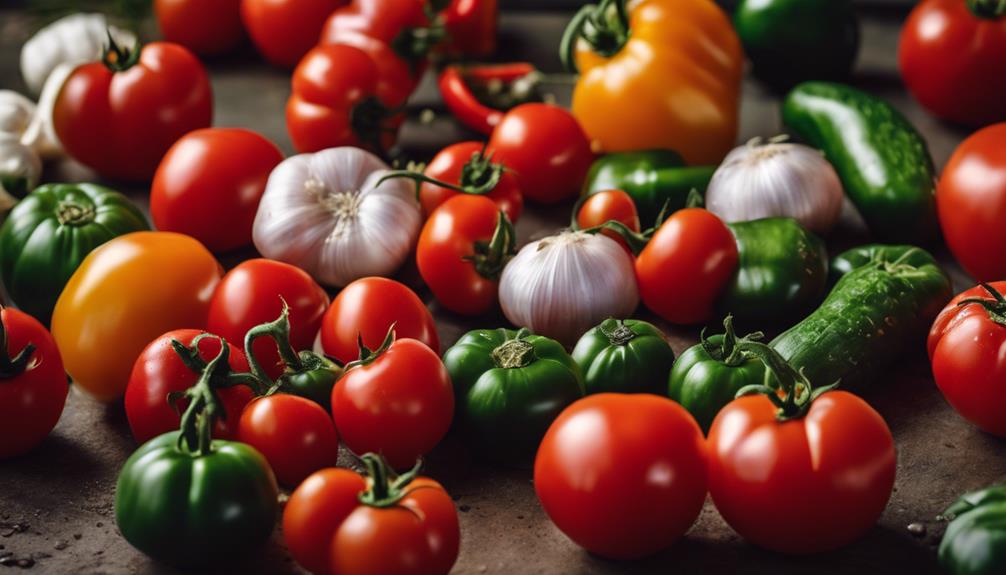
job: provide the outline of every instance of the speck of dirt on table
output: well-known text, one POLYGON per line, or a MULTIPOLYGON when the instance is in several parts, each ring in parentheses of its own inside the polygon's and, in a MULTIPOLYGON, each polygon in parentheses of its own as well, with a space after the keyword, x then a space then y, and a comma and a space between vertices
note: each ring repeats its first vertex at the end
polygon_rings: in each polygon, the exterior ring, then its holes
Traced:
POLYGON ((82 539, 82 534, 80 533, 75 533, 74 532, 73 537, 76 540, 78 540, 82 539))
POLYGON ((467 513, 471 510, 471 506, 463 504, 459 506, 459 511, 467 513))
POLYGON ((926 535, 927 529, 926 525, 922 523, 918 522, 913 522, 907 526, 908 532, 915 537, 922 537, 926 535))

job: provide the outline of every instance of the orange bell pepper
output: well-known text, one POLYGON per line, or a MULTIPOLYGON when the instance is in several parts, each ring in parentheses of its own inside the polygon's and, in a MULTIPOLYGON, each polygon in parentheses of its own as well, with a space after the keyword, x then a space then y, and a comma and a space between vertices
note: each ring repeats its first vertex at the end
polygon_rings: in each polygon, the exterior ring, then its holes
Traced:
POLYGON ((596 151, 611 152, 651 149, 671 149, 681 154, 689 164, 717 164, 735 144, 738 122, 738 102, 743 66, 743 50, 729 19, 712 0, 621 0, 602 0, 598 5, 586 6, 574 17, 564 35, 562 57, 567 66, 581 71, 573 95, 572 110, 591 140, 596 151))

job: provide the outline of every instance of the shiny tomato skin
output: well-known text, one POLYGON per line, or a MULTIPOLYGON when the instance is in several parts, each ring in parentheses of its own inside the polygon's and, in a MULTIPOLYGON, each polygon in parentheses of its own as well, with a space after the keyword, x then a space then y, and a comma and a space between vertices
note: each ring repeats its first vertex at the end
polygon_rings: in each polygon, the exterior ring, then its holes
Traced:
POLYGON ((7 335, 5 351, 12 360, 30 344, 35 348, 24 371, 12 377, 0 379, 0 460, 24 454, 42 442, 56 425, 63 411, 68 390, 67 380, 59 350, 53 338, 41 323, 31 316, 16 309, 1 308, 0 318, 7 335))
POLYGON ((938 183, 936 195, 938 215, 944 237, 952 253, 965 269, 979 281, 992 281, 1006 277, 1006 254, 999 246, 1006 244, 1006 184, 1006 123, 1000 123, 983 129, 971 135, 960 144, 949 159, 938 183))
POLYGON ((151 190, 150 209, 153 222, 159 230, 182 233, 195 237, 216 254, 252 244, 252 227, 259 203, 270 173, 283 159, 283 155, 273 143, 255 132, 239 128, 207 128, 188 133, 177 141, 166 153, 155 174, 151 190))
POLYGON ((241 17, 248 34, 259 53, 270 63, 276 66, 289 69, 294 67, 301 59, 318 41, 326 18, 341 5, 345 4, 345 0, 241 0, 241 17))
POLYGON ((376 277, 370 277, 357 280, 346 286, 336 297, 324 316, 320 333, 321 346, 325 354, 344 364, 359 358, 358 338, 362 337, 363 342, 371 351, 380 345, 393 323, 398 337, 416 339, 430 347, 435 353, 439 353, 439 339, 432 316, 418 296, 405 285, 391 279, 376 277))
MULTIPOLYGON (((185 366, 171 344, 173 338, 189 348, 195 337, 204 332, 193 329, 180 329, 167 332, 150 343, 136 360, 126 389, 124 401, 126 416, 135 441, 141 444, 161 434, 177 430, 180 424, 180 414, 189 405, 185 399, 172 404, 167 398, 170 393, 183 392, 195 384, 201 375, 185 366)), ((246 386, 239 385, 218 390, 219 397, 224 405, 226 416, 217 420, 213 437, 230 440, 237 439, 237 422, 245 407, 255 394, 246 386)), ((208 363, 220 353, 220 343, 216 337, 207 337, 199 341, 200 357, 208 363)), ((246 373, 250 368, 242 351, 229 341, 229 364, 232 370, 246 373)))
POLYGON ((512 170, 524 197, 540 203, 549 204, 576 197, 580 190, 594 157, 589 141, 575 117, 568 111, 555 105, 539 103, 528 103, 517 106, 506 113, 492 133, 488 147, 494 158, 512 170))
MULTIPOLYGON (((577 225, 582 229, 586 229, 601 225, 608 221, 616 221, 622 223, 632 231, 639 232, 641 226, 637 210, 634 202, 628 194, 621 190, 613 189, 599 192, 590 196, 584 201, 576 215, 577 225)), ((631 253, 631 249, 619 233, 606 229, 600 232, 615 240, 625 249, 631 253)))
POLYGON ((488 278, 478 272, 473 262, 462 259, 474 255, 475 242, 489 242, 497 227, 500 211, 497 204, 487 197, 462 194, 449 199, 432 213, 422 229, 416 252, 417 266, 423 279, 442 306, 456 313, 467 315, 476 315, 488 312, 496 305, 498 293, 498 278, 488 278))
POLYGON ((216 55, 231 51, 239 45, 245 36, 240 12, 241 0, 216 0, 209 2, 202 0, 154 0, 154 11, 164 40, 179 44, 200 55, 216 55))
POLYGON ((537 452, 534 468, 535 491, 543 507, 556 526, 575 542, 592 553, 611 559, 633 559, 646 556, 668 547, 691 527, 701 510, 706 496, 706 448, 699 425, 684 408, 669 399, 649 394, 619 394, 603 393, 586 397, 568 406, 551 425, 537 452))
POLYGON ((332 415, 340 436, 348 449, 357 454, 372 452, 382 454, 392 467, 399 470, 408 469, 421 457, 433 449, 445 435, 453 419, 454 397, 450 377, 438 355, 423 342, 409 338, 397 340, 372 363, 350 368, 335 385, 332 392, 332 415))
POLYGON ((738 249, 733 235, 724 223, 712 213, 700 208, 688 208, 675 213, 665 221, 636 259, 636 274, 641 298, 647 307, 669 322, 679 324, 695 324, 705 322, 713 318, 715 300, 728 282, 738 263, 738 249))
MULTIPOLYGON (((287 263, 260 258, 243 261, 227 273, 217 287, 210 302, 206 329, 243 348, 246 332, 258 325, 276 320, 282 313, 282 298, 289 306, 290 342, 296 351, 310 350, 319 331, 325 311, 329 304, 329 297, 323 288, 301 269, 287 263)), ((276 346, 270 338, 258 338, 253 345, 253 352, 260 365, 275 379, 285 370, 276 346)))
POLYGON ((808 554, 836 549, 854 541, 874 526, 887 504, 895 480, 896 456, 892 435, 882 417, 859 397, 844 391, 830 391, 817 398, 804 418, 780 422, 776 418, 776 409, 766 396, 745 396, 731 402, 715 418, 708 436, 709 458, 709 490, 717 509, 731 527, 750 542, 770 550, 792 554, 808 554))
POLYGON ((972 13, 965 0, 924 0, 916 5, 902 28, 898 50, 899 67, 906 86, 919 103, 937 117, 975 127, 1006 120, 1006 100, 1000 96, 1006 91, 1006 18, 981 18, 972 13))
POLYGON ((329 573, 330 549, 333 536, 346 517, 359 505, 358 495, 367 489, 367 480, 359 474, 348 469, 328 468, 316 472, 304 480, 291 495, 284 509, 282 521, 285 541, 293 558, 303 567, 312 573, 324 575, 329 573))
POLYGON ((121 397, 125 390, 136 359, 150 341, 169 331, 183 328, 202 329, 205 325, 210 300, 222 274, 221 266, 199 242, 187 236, 168 232, 135 232, 110 240, 90 253, 70 278, 55 306, 52 319, 52 332, 61 352, 66 369, 76 384, 101 401, 109 402, 121 397))
POLYGON ((124 71, 114 73, 100 61, 82 65, 75 69, 59 91, 53 110, 53 123, 57 136, 69 155, 107 178, 131 181, 150 181, 163 155, 185 133, 211 125, 213 99, 207 73, 198 59, 183 46, 166 42, 155 42, 143 46, 138 62, 124 71))
POLYGON ((255 399, 241 413, 238 425, 238 440, 255 448, 264 455, 280 484, 291 488, 296 486, 309 475, 321 469, 335 465, 338 458, 339 437, 329 415, 319 404, 299 396, 279 393, 255 399))
MULTIPOLYGON (((484 144, 473 141, 454 143, 440 151, 427 166, 424 171, 425 175, 450 184, 459 185, 464 165, 476 154, 483 150, 484 144)), ((523 211, 523 196, 512 173, 504 172, 499 182, 486 197, 492 199, 500 209, 505 213, 512 223, 516 223, 523 211)), ((435 209, 452 197, 459 195, 459 192, 431 183, 421 183, 419 195, 424 217, 429 217, 435 209)))

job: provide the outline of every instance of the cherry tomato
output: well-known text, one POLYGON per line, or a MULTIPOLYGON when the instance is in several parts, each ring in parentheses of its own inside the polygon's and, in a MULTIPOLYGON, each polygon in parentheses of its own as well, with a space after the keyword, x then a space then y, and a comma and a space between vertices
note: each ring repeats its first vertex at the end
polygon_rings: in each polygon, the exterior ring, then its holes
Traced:
POLYGON ((241 0, 241 18, 258 52, 271 64, 285 68, 293 68, 310 49, 317 43, 326 18, 336 9, 343 4, 346 0, 241 0))
POLYGON ((64 408, 68 387, 61 357, 54 340, 42 324, 27 314, 15 309, 3 308, 0 312, 0 400, 0 460, 23 454, 40 444, 57 423, 64 408))
MULTIPOLYGON (((172 340, 176 340, 187 348, 191 348, 194 339, 204 332, 192 329, 180 329, 167 332, 150 343, 136 359, 125 393, 125 411, 134 439, 141 444, 161 434, 177 430, 180 424, 180 415, 189 404, 184 398, 173 404, 169 399, 169 394, 184 391, 196 384, 201 374, 187 365, 173 347, 172 340)), ((215 421, 214 436, 221 439, 236 439, 238 418, 254 394, 251 389, 242 384, 218 390, 219 397, 224 405, 226 416, 215 421)), ((220 352, 220 340, 214 337, 206 337, 198 341, 198 354, 203 362, 211 362, 220 352)), ((248 372, 249 368, 246 358, 239 348, 228 342, 230 368, 236 372, 248 372)))
POLYGON ((252 244, 252 227, 260 200, 270 173, 283 159, 283 155, 273 143, 255 132, 238 128, 208 128, 191 132, 178 140, 167 152, 156 171, 151 189, 150 209, 153 222, 159 230, 183 233, 196 238, 213 252, 224 252, 252 244))
POLYGON ((446 33, 447 39, 441 47, 445 53, 456 56, 482 57, 491 56, 496 50, 498 11, 498 0, 450 0, 446 7, 440 14, 446 33))
POLYGON ((339 438, 329 414, 317 403, 299 396, 280 393, 255 399, 241 414, 238 426, 238 440, 252 446, 264 455, 281 484, 290 487, 296 486, 311 473, 336 464, 338 457, 339 438))
POLYGON ((1000 96, 1006 91, 1006 8, 1002 3, 963 0, 923 0, 913 9, 902 29, 898 48, 899 66, 906 85, 914 97, 933 114, 947 120, 975 126, 1006 120, 1006 100, 1000 96), (979 3, 988 8, 986 13, 968 7, 979 3))
POLYGON ((511 109, 495 128, 489 142, 489 148, 494 154, 494 158, 512 170, 524 196, 538 202, 549 204, 576 197, 580 191, 590 166, 594 158, 589 141, 576 119, 570 112, 557 106, 539 103, 526 103, 511 109))
POLYGON ((380 348, 372 352, 363 351, 359 362, 350 366, 333 388, 331 405, 333 419, 346 447, 355 453, 380 452, 395 469, 405 469, 415 464, 419 458, 433 449, 445 435, 452 421, 454 406, 453 388, 447 370, 437 354, 422 342, 412 339, 394 339, 394 332, 390 332, 380 348))
MULTIPOLYGON (((227 273, 218 285, 210 303, 206 330, 242 346, 248 331, 255 326, 275 320, 282 312, 282 300, 289 305, 290 343, 297 352, 312 348, 329 301, 327 293, 303 270, 287 263, 258 258, 243 262, 227 273)), ((276 345, 266 337, 252 343, 255 357, 272 378, 277 378, 284 370, 276 345)))
POLYGON ((69 155, 107 178, 135 181, 150 181, 162 157, 179 138, 190 131, 210 126, 212 119, 212 92, 206 72, 199 60, 183 46, 165 42, 156 42, 145 45, 137 54, 130 48, 112 46, 106 50, 102 60, 80 66, 73 71, 61 88, 54 104, 53 123, 58 139, 69 155))
POLYGON ((958 413, 984 431, 1000 437, 1006 437, 1006 364, 1003 360, 1006 355, 1006 326, 1001 322, 1006 308, 1006 302, 1002 301, 1001 294, 1006 291, 1006 281, 988 283, 994 293, 983 286, 976 286, 956 296, 937 317, 929 333, 927 345, 936 383, 946 399, 958 413), (965 299, 977 302, 960 305, 965 299))
POLYGON ((450 497, 439 483, 425 477, 415 477, 413 472, 395 478, 373 454, 366 454, 363 459, 369 470, 367 478, 347 469, 328 468, 310 475, 291 495, 283 513, 283 531, 290 553, 299 564, 316 574, 361 575, 446 575, 455 563, 459 549, 460 529, 456 510, 450 497))
MULTIPOLYGON (((451 184, 467 188, 480 188, 498 177, 498 182, 484 195, 494 201, 513 224, 519 219, 523 208, 523 196, 516 182, 515 177, 500 164, 492 162, 492 158, 482 155, 484 144, 473 141, 455 143, 441 150, 425 168, 424 175, 451 184)), ((420 187, 419 196, 425 218, 429 217, 437 207, 460 192, 425 181, 420 187)))
POLYGON ((555 524, 576 543, 591 552, 608 558, 625 559, 639 558, 666 548, 689 529, 701 511, 706 494, 706 450, 701 430, 692 416, 680 405, 666 398, 645 394, 617 394, 603 393, 580 399, 565 409, 552 424, 542 441, 535 460, 534 477, 535 490, 546 512, 555 524))
POLYGON ((948 247, 963 267, 979 281, 989 281, 1006 277, 1006 254, 998 247, 1006 243, 1006 184, 1006 122, 979 130, 962 142, 956 149, 946 165, 938 183, 936 195, 939 220, 948 247))
POLYGON ((232 50, 240 44, 244 37, 244 30, 241 18, 241 0, 215 0, 211 2, 196 0, 155 0, 154 9, 162 35, 165 40, 179 44, 198 54, 207 55, 221 54, 232 50))
POLYGON ((359 338, 370 350, 379 347, 393 323, 399 337, 416 339, 428 345, 434 352, 439 353, 439 340, 432 316, 418 296, 405 285, 387 278, 370 277, 356 280, 344 288, 333 301, 323 318, 320 339, 324 353, 344 364, 357 359, 359 355, 359 338))
MULTIPOLYGON (((622 223, 632 231, 639 232, 641 226, 637 210, 634 202, 628 194, 621 190, 613 189, 599 192, 587 197, 581 205, 576 215, 577 226, 582 229, 598 226, 608 221, 616 221, 622 223)), ((627 251, 632 251, 621 235, 611 230, 606 229, 601 232, 619 242, 627 251)))
POLYGON ((712 213, 700 208, 688 208, 675 213, 664 222, 636 259, 636 273, 641 298, 647 307, 669 322, 680 324, 694 324, 709 321, 713 317, 714 302, 732 275, 738 263, 738 251, 734 236, 723 222, 712 213))
POLYGON ((65 366, 75 383, 100 400, 107 402, 122 396, 137 358, 146 346, 157 337, 174 329, 187 328, 200 329, 205 326, 210 299, 221 277, 222 269, 212 255, 197 241, 187 236, 168 232, 134 232, 111 240, 92 251, 73 274, 58 299, 52 317, 52 332, 62 354, 65 366))

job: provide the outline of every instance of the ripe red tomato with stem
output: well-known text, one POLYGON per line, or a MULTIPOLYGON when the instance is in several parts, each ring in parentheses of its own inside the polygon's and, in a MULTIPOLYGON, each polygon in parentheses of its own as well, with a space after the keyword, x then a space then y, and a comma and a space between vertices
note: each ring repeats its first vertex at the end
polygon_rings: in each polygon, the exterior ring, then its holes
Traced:
POLYGON ((154 9, 160 30, 164 40, 179 44, 200 55, 217 55, 231 51, 241 43, 245 35, 241 17, 241 0, 215 0, 211 2, 196 0, 155 0, 154 9))
POLYGON ((741 348, 759 357, 775 377, 779 387, 762 385, 748 386, 716 416, 708 434, 709 458, 709 490, 717 509, 730 526, 749 542, 773 551, 795 554, 816 553, 840 548, 867 533, 881 515, 892 492, 897 464, 893 437, 882 417, 862 399, 845 391, 833 391, 834 385, 814 389, 811 383, 768 346, 757 342, 744 342, 741 348))
MULTIPOLYGON (((614 189, 602 191, 580 199, 574 209, 573 224, 575 229, 587 229, 602 225, 609 221, 619 222, 625 226, 632 232, 640 232, 641 225, 635 203, 627 193, 621 190, 614 189)), ((619 233, 609 229, 602 229, 602 233, 619 242, 625 249, 631 253, 631 248, 619 233)))
POLYGON ((339 433, 348 449, 355 453, 379 452, 395 469, 406 469, 435 447, 447 432, 453 418, 454 398, 450 377, 438 354, 425 344, 413 339, 396 339, 393 327, 379 348, 372 351, 361 344, 359 359, 347 365, 345 373, 332 390, 332 415, 339 433))
POLYGON ((239 128, 207 128, 190 132, 179 139, 165 154, 155 174, 150 194, 150 210, 153 221, 158 230, 179 232, 194 237, 215 253, 229 251, 252 244, 252 227, 260 200, 271 172, 283 159, 282 153, 272 142, 255 132, 239 128))
POLYGON ((454 143, 441 150, 425 168, 422 175, 463 188, 463 192, 428 181, 422 182, 420 186, 419 197, 423 210, 424 216, 429 217, 435 209, 452 197, 461 194, 483 195, 493 200, 512 223, 516 223, 523 211, 523 197, 514 175, 503 164, 493 161, 492 155, 486 152, 485 144, 473 141, 454 143))
POLYGON ((107 178, 132 181, 150 181, 162 157, 179 138, 192 130, 208 127, 212 120, 212 93, 207 74, 199 60, 185 48, 177 44, 156 42, 140 47, 121 47, 111 41, 101 60, 77 67, 67 79, 58 93, 53 110, 53 125, 58 138, 69 155, 107 178))
POLYGON ((241 17, 245 27, 257 50, 270 64, 285 68, 293 68, 309 50, 317 44, 326 18, 335 10, 346 2, 344 0, 241 0, 241 17))
POLYGON ((575 117, 568 111, 555 105, 539 103, 528 103, 517 106, 506 113, 493 131, 488 146, 495 159, 513 171, 524 197, 540 203, 549 204, 576 197, 579 193, 594 156, 588 139, 575 117))
POLYGON ((945 398, 958 413, 984 431, 1000 437, 1006 437, 1006 368, 1002 359, 1006 354, 1006 298, 1002 295, 1006 290, 1006 280, 979 285, 957 295, 936 318, 928 337, 927 346, 936 383, 945 398))
MULTIPOLYGON (((179 429, 180 415, 188 405, 187 400, 175 397, 196 384, 207 363, 220 354, 220 338, 206 336, 206 332, 190 329, 181 329, 167 332, 150 343, 136 359, 126 390, 124 401, 126 416, 136 443, 143 443, 159 435, 179 429)), ((228 342, 230 368, 236 384, 217 391, 225 409, 225 416, 216 420, 213 436, 222 439, 237 439, 238 419, 245 407, 255 394, 248 385, 255 382, 239 374, 249 372, 249 365, 241 349, 228 342)))
POLYGON ((451 497, 437 481, 418 475, 418 467, 396 476, 376 454, 365 454, 362 459, 367 471, 365 476, 347 469, 331 468, 317 472, 306 479, 291 495, 283 513, 283 532, 292 556, 300 565, 317 574, 362 575, 378 574, 423 575, 447 575, 458 557, 460 537, 459 521, 451 497))
POLYGON ((18 310, 3 307, 0 311, 0 459, 22 455, 40 444, 56 425, 63 411, 68 390, 68 382, 59 351, 51 335, 36 319, 18 310))
POLYGON ((579 545, 602 557, 617 559, 635 559, 657 552, 669 546, 689 529, 702 509, 706 494, 706 449, 701 430, 693 417, 682 407, 669 399, 648 394, 616 394, 604 393, 586 397, 568 406, 552 424, 542 441, 535 460, 534 473, 535 490, 546 512, 559 529, 579 545))
POLYGON ((506 263, 516 252, 516 236, 512 225, 496 203, 487 197, 474 195, 458 195, 449 199, 432 212, 421 232, 416 252, 417 264, 421 276, 442 306, 454 312, 465 315, 476 315, 488 312, 497 304, 499 278, 506 263))
POLYGON ((320 343, 325 354, 344 364, 358 359, 360 340, 367 347, 373 349, 381 345, 392 325, 399 337, 415 339, 429 346, 435 353, 439 353, 439 339, 432 316, 419 297, 408 287, 394 280, 378 277, 369 277, 357 280, 346 286, 336 297, 324 316, 320 333, 320 343))

